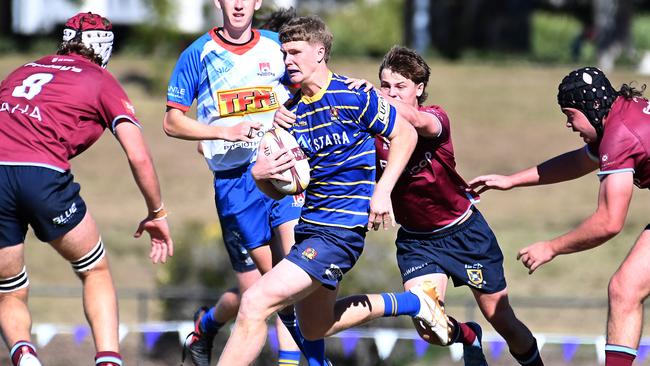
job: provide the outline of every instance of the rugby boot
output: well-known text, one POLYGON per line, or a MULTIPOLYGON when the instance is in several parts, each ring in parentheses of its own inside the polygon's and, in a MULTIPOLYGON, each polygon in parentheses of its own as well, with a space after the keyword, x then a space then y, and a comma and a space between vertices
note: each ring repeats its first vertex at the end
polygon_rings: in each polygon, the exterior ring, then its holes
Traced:
POLYGON ((482 347, 482 330, 479 324, 474 322, 468 322, 465 324, 474 331, 476 335, 476 339, 473 344, 469 345, 463 345, 463 357, 465 366, 489 366, 484 355, 482 347))
POLYGON ((18 366, 42 366, 42 365, 35 355, 27 353, 21 356, 19 362, 18 361, 18 366))
POLYGON ((212 334, 202 331, 200 323, 203 316, 210 308, 203 306, 196 311, 194 315, 194 321, 195 329, 186 338, 182 354, 182 364, 184 364, 187 352, 189 353, 192 363, 196 366, 210 366, 213 344, 216 333, 212 334))
POLYGON ((424 326, 429 328, 440 339, 440 344, 445 345, 449 344, 450 342, 452 328, 449 319, 445 313, 444 308, 441 303, 433 282, 429 281, 425 281, 409 290, 418 297, 420 301, 420 308, 419 313, 413 317, 419 320, 424 326))

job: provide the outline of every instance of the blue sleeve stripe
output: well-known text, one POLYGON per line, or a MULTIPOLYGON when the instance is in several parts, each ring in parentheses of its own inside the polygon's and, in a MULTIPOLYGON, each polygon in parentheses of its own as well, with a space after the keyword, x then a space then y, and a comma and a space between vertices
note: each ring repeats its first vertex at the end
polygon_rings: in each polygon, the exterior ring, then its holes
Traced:
POLYGON ((344 213, 353 215, 362 216, 367 216, 368 212, 363 211, 365 212, 352 211, 343 209, 323 208, 318 208, 311 206, 305 206, 307 209, 319 211, 334 212, 344 213))
POLYGON ((346 186, 352 186, 362 184, 376 185, 374 181, 365 181, 361 180, 363 181, 343 182, 338 182, 334 181, 328 182, 326 181, 314 182, 311 184, 320 185, 325 185, 346 186))
POLYGON ((365 227, 365 225, 349 225, 335 224, 317 221, 308 219, 304 217, 301 217, 301 220, 313 224, 327 226, 335 227, 339 227, 349 229, 351 229, 359 227, 365 227))
POLYGON ((623 169, 619 169, 608 171, 601 171, 596 174, 599 175, 606 175, 618 173, 629 172, 635 173, 635 169, 631 168, 621 168, 623 169))
POLYGON ((316 193, 310 193, 313 195, 320 198, 338 198, 359 199, 371 201, 371 197, 366 196, 354 195, 327 195, 316 193))
POLYGON ((342 165, 350 161, 366 155, 372 154, 376 153, 375 152, 374 148, 373 150, 366 151, 359 154, 353 155, 342 161, 338 162, 334 164, 324 165, 318 165, 312 168, 313 169, 322 169, 334 167, 342 165))
POLYGON ((348 94, 352 94, 359 95, 359 92, 358 92, 354 90, 341 89, 339 90, 327 90, 326 93, 329 94, 343 93, 348 94))

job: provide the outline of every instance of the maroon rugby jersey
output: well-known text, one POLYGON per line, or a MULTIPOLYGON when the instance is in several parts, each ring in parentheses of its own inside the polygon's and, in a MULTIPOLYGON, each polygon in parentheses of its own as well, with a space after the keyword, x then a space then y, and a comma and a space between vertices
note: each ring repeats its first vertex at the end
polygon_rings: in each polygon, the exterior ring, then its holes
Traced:
POLYGON ((606 120, 602 139, 599 144, 589 144, 589 149, 592 154, 599 157, 600 169, 599 176, 627 171, 633 172, 634 182, 639 188, 650 188, 650 105, 647 99, 641 98, 636 98, 628 100, 620 96, 612 106, 606 120))
POLYGON ((109 72, 80 55, 50 55, 24 65, 13 71, 0 85, 0 164, 9 165, 36 165, 62 171, 68 170, 70 166, 68 160, 85 150, 99 138, 106 127, 114 131, 115 123, 126 120, 138 125, 133 107, 123 89, 109 72))
MULTIPOLYGON (((417 232, 431 232, 452 224, 466 213, 474 201, 478 200, 478 195, 465 192, 468 185, 455 169, 455 161, 449 119, 445 111, 438 106, 419 107, 419 110, 435 115, 441 122, 442 131, 438 137, 428 138, 419 136, 416 147, 404 171, 394 187, 391 197, 396 220, 405 230, 417 232)), ((388 155, 389 143, 379 136, 376 140, 379 175, 385 166, 388 155)))

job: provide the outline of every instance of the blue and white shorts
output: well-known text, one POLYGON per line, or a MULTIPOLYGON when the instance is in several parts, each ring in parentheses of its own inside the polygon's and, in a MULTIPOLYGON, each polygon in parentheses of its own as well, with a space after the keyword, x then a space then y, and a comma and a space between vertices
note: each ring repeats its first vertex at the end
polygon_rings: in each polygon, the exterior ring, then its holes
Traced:
POLYGON ((350 229, 311 224, 301 221, 295 228, 295 238, 296 242, 286 258, 298 266, 329 289, 335 289, 345 273, 349 271, 355 265, 363 250, 366 228, 350 229))
POLYGON ((288 196, 278 201, 271 199, 258 189, 250 172, 252 165, 224 172, 214 172, 215 201, 222 231, 223 239, 234 270, 241 273, 257 269, 248 252, 269 242, 272 235, 272 229, 286 222, 298 219, 304 202, 304 195, 288 196))

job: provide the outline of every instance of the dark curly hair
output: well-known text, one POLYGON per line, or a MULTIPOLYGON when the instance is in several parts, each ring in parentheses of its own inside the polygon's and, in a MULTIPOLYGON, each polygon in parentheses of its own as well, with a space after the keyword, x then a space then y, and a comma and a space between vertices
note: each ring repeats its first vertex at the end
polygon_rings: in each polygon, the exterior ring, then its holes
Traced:
POLYGON ((640 97, 644 98, 643 94, 646 88, 646 84, 641 85, 640 89, 635 88, 633 84, 636 82, 630 82, 629 84, 625 83, 623 84, 618 92, 618 94, 628 100, 635 98, 640 97))
POLYGON ((86 46, 81 42, 73 40, 70 41, 65 41, 60 44, 57 51, 56 55, 63 55, 76 54, 84 57, 88 59, 92 62, 102 67, 103 62, 101 57, 95 53, 93 49, 86 46))

